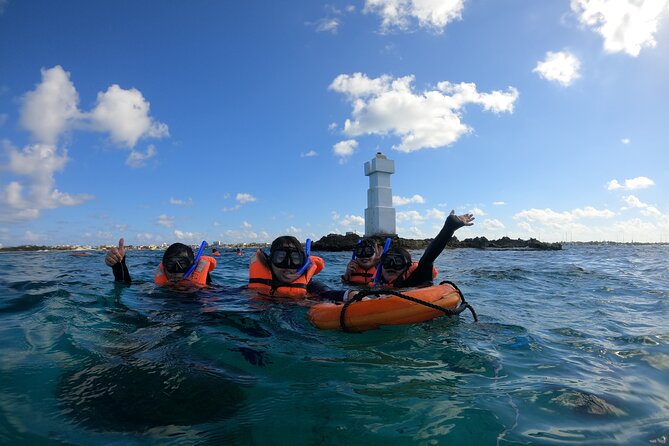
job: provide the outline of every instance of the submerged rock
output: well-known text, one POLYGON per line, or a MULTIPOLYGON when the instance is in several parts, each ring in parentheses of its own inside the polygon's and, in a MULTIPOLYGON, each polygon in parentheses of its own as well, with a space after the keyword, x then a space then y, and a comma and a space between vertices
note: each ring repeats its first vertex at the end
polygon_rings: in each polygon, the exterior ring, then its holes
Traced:
POLYGON ((571 390, 565 392, 551 400, 551 402, 570 408, 578 412, 594 415, 608 415, 621 416, 626 415, 626 413, 598 396, 588 393, 571 390))

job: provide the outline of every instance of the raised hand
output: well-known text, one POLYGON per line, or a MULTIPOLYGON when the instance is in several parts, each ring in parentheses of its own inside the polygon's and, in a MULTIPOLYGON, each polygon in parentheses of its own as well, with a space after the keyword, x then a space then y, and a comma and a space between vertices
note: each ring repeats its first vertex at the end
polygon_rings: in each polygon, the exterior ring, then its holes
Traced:
POLYGON ((108 251, 106 255, 105 260, 106 265, 112 267, 116 264, 122 261, 125 255, 124 242, 124 238, 120 238, 118 248, 112 248, 108 251))

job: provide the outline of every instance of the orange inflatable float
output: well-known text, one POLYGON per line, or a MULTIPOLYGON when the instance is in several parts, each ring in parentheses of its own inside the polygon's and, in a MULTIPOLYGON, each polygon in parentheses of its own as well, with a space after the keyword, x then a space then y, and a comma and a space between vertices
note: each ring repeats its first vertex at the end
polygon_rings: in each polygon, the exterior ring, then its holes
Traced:
POLYGON ((443 282, 438 285, 430 287, 413 289, 402 292, 391 290, 365 290, 360 292, 350 300, 344 303, 323 303, 312 306, 309 311, 308 316, 311 323, 322 329, 341 329, 345 331, 360 332, 373 329, 386 325, 396 325, 416 323, 425 321, 444 315, 455 316, 469 308, 476 322, 477 318, 475 311, 465 300, 457 286, 451 282, 443 282), (379 297, 362 300, 364 297, 378 296, 379 297))

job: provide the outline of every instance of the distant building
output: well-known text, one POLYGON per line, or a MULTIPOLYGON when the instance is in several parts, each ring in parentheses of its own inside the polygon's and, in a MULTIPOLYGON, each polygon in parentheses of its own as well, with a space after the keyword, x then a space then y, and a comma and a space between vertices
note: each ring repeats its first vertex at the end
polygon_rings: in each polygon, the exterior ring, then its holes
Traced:
POLYGON ((380 234, 396 234, 396 212, 392 205, 392 191, 390 183, 390 175, 395 172, 394 161, 390 160, 380 152, 377 152, 375 158, 364 164, 365 175, 369 177, 368 202, 368 206, 365 210, 365 235, 368 236, 380 234))

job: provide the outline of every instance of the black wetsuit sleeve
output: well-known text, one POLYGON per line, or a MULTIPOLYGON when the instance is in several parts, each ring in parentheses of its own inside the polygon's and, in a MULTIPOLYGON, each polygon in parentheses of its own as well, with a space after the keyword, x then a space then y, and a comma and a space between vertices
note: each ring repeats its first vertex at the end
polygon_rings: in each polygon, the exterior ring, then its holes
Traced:
POLYGON ((329 288, 324 284, 319 282, 314 281, 310 281, 307 287, 307 291, 311 298, 327 301, 341 302, 345 293, 345 290, 333 290, 329 288))
POLYGON ((111 267, 114 275, 114 280, 117 282, 121 282, 129 284, 131 283, 131 278, 128 269, 126 265, 126 257, 124 256, 121 262, 117 263, 111 267))
POLYGON ((432 274, 434 262, 441 253, 451 239, 455 231, 464 225, 455 215, 449 215, 444 225, 439 233, 428 246, 420 260, 417 267, 409 277, 400 283, 396 284, 397 287, 413 287, 432 282, 432 274))

